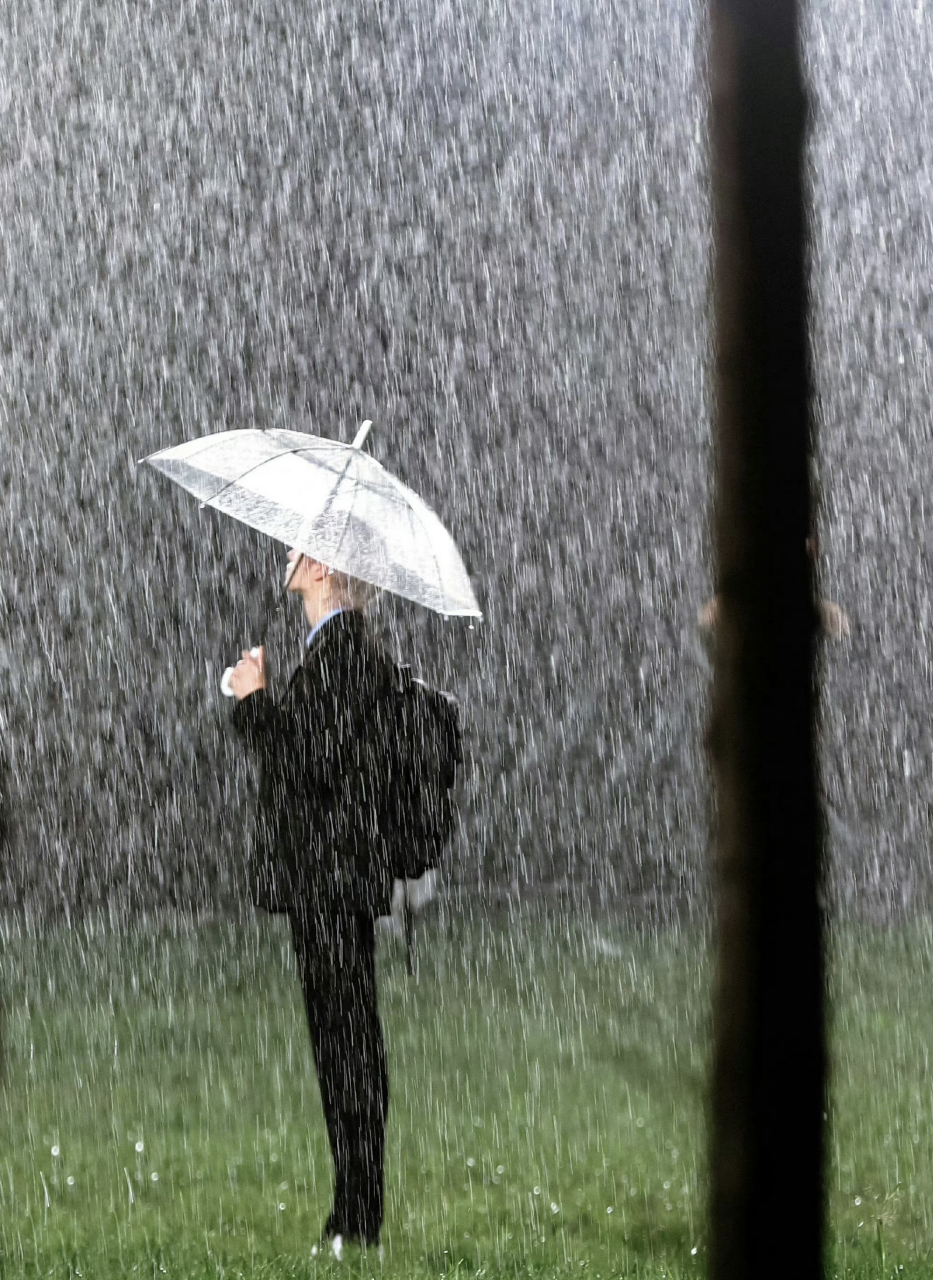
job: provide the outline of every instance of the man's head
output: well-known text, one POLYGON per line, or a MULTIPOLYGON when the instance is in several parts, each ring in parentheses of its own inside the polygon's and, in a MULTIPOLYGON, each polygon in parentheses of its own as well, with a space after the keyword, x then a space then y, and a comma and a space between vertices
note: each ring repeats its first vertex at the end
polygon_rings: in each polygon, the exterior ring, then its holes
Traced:
POLYGON ((332 569, 320 562, 292 548, 289 554, 285 583, 287 591, 299 595, 302 599, 306 615, 312 624, 333 610, 337 608, 363 610, 377 594, 375 588, 359 579, 332 569))

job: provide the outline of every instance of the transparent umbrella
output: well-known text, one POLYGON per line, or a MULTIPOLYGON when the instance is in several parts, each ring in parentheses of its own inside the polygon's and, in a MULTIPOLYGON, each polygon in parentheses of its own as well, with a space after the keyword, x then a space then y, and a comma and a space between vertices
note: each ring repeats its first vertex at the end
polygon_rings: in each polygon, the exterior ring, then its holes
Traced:
POLYGON ((481 617, 465 566, 448 531, 421 499, 361 448, 372 424, 366 420, 351 445, 308 434, 278 429, 244 429, 213 434, 154 453, 143 460, 199 499, 201 504, 217 509, 332 568, 413 601, 446 616, 481 617))

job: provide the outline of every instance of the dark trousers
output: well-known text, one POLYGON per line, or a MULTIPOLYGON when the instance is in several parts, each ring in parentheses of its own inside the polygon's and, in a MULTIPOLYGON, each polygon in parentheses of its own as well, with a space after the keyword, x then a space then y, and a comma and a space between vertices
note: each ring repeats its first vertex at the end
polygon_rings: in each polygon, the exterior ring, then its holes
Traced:
POLYGON ((378 1014, 375 969, 375 922, 371 913, 354 912, 338 906, 289 913, 325 1118, 335 1169, 334 1203, 324 1233, 352 1237, 374 1244, 378 1239, 384 1208, 384 1144, 388 1097, 388 1080, 385 1047, 378 1014))

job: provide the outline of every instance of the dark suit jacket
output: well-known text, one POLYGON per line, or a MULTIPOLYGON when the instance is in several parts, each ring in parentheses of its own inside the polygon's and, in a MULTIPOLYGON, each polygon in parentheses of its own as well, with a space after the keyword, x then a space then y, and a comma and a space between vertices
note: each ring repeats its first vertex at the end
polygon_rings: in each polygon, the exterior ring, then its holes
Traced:
POLYGON ((256 906, 295 913, 317 905, 388 913, 393 879, 385 844, 379 834, 380 813, 385 807, 392 771, 393 726, 387 722, 394 667, 359 613, 348 610, 328 620, 314 638, 279 705, 263 690, 240 701, 233 711, 234 728, 257 755, 260 771, 256 819, 250 851, 250 889, 256 906))

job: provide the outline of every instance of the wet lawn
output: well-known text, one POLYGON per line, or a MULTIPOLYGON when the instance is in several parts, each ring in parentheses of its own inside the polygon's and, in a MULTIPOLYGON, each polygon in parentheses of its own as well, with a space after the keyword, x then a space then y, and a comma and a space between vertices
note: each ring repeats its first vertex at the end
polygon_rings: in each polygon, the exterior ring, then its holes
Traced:
MULTIPOLYGON (((12 935, 3 947, 5 1080, 0 1098, 0 1276, 323 1276, 635 1276, 650 1280, 704 1275, 704 1117, 708 964, 700 935, 670 931, 655 935, 617 924, 500 921, 421 926, 416 978, 407 977, 399 943, 380 939, 381 991, 392 1079, 384 1257, 348 1251, 340 1265, 310 1257, 328 1205, 331 1171, 303 1015, 286 935, 278 924, 137 927, 124 932, 59 931, 41 942, 12 935)), ((843 932, 836 949, 834 1019, 835 1092, 831 1108, 833 1275, 933 1277, 933 1076, 933 935, 928 925, 843 932)), ((775 1248, 795 1204, 793 1187, 775 1208, 775 1248)))

